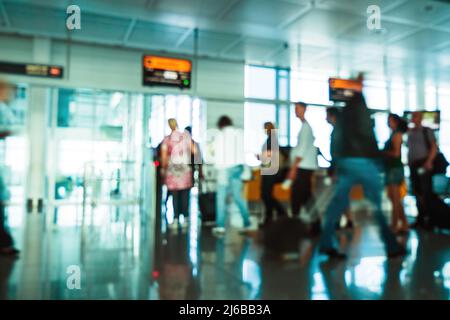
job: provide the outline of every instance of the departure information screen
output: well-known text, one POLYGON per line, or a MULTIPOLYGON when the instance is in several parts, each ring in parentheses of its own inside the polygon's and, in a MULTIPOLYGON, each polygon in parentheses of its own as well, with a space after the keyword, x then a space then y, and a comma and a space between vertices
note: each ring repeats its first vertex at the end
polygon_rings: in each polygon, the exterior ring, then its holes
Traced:
POLYGON ((63 68, 59 66, 48 65, 28 63, 18 63, 4 62, 0 62, 0 73, 4 73, 20 75, 40 77, 51 78, 55 78, 59 79, 63 77, 63 68))
POLYGON ((332 101, 347 101, 353 97, 354 93, 358 92, 362 92, 363 84, 359 81, 346 79, 330 78, 329 81, 329 99, 332 101))
POLYGON ((191 79, 192 63, 188 60, 175 58, 154 56, 147 55, 143 57, 143 86, 166 86, 184 88, 189 89, 191 86, 191 79))

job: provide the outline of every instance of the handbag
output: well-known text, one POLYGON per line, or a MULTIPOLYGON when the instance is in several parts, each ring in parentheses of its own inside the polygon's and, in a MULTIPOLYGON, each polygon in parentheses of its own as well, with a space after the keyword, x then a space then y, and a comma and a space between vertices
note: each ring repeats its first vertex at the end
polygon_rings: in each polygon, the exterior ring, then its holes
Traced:
MULTIPOLYGON (((445 174, 446 174, 447 168, 449 164, 445 157, 443 153, 438 149, 435 157, 433 163, 432 175, 445 174)), ((430 143, 429 137, 426 131, 428 129, 424 128, 423 127, 422 133, 423 131, 424 138, 427 145, 427 149, 430 150, 431 146, 431 141, 430 143)))

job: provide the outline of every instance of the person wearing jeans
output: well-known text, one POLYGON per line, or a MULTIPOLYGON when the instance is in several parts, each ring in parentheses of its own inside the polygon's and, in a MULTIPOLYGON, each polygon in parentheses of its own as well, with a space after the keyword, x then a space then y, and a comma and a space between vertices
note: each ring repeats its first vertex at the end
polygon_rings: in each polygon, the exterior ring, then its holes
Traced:
POLYGON ((388 255, 395 255, 401 249, 389 227, 382 210, 382 194, 383 186, 380 165, 375 159, 365 158, 348 157, 339 159, 336 164, 338 172, 337 182, 335 188, 335 195, 332 199, 331 204, 327 209, 325 213, 325 220, 323 228, 323 235, 320 242, 321 251, 330 252, 337 249, 337 243, 335 233, 335 227, 342 214, 349 206, 349 198, 352 187, 357 184, 362 185, 366 198, 374 205, 374 217, 379 228, 381 238, 385 244, 388 255))
POLYGON ((218 122, 218 126, 219 130, 214 141, 214 160, 217 171, 217 185, 216 208, 216 226, 213 230, 214 234, 219 236, 225 234, 227 203, 227 197, 230 192, 242 216, 245 232, 250 226, 249 213, 245 202, 242 196, 242 175, 244 171, 245 156, 244 153, 243 135, 242 131, 233 127, 232 120, 226 116, 222 116, 218 122))
POLYGON ((250 222, 249 215, 246 204, 242 196, 242 189, 243 185, 241 177, 243 170, 243 165, 239 165, 226 169, 220 169, 218 173, 217 195, 216 206, 216 212, 217 216, 216 225, 219 228, 225 228, 226 216, 226 204, 228 195, 230 193, 241 214, 244 224, 244 228, 250 227, 250 222))
POLYGON ((382 211, 382 199, 383 185, 382 180, 380 154, 373 129, 373 123, 362 93, 354 93, 340 114, 335 129, 334 153, 336 157, 337 181, 335 187, 335 193, 326 210, 320 243, 319 252, 333 258, 347 258, 344 253, 339 252, 335 234, 335 225, 349 205, 350 192, 353 186, 358 184, 362 185, 366 197, 374 206, 374 217, 379 228, 381 238, 384 243, 387 254, 390 257, 405 255, 406 251, 397 241, 394 235, 388 226, 386 219, 382 211))

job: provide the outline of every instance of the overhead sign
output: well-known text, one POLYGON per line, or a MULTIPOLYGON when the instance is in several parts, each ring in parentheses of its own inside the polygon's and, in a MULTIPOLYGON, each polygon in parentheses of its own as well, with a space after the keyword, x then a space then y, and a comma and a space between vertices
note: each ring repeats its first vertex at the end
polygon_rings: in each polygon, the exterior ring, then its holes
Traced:
POLYGON ((329 96, 331 101, 347 101, 354 96, 355 92, 362 92, 363 87, 362 82, 355 80, 343 79, 333 78, 329 78, 329 96))
POLYGON ((191 88, 191 77, 192 65, 191 61, 184 59, 165 57, 147 55, 143 57, 143 85, 150 86, 169 86, 183 88, 191 88))
POLYGON ((50 78, 54 78, 61 79, 63 76, 63 68, 59 66, 39 64, 29 63, 21 63, 1 62, 0 60, 0 73, 4 73, 20 75, 50 78))

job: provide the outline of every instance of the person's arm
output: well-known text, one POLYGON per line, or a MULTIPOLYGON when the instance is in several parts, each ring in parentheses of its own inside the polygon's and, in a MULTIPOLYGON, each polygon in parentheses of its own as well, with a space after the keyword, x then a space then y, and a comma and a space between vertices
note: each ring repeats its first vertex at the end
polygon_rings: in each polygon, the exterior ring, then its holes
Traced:
POLYGON ((166 143, 164 141, 161 146, 161 175, 164 179, 165 178, 168 165, 168 157, 169 159, 168 151, 168 147, 166 143))
POLYGON ((392 141, 392 148, 383 152, 386 156, 396 158, 401 156, 402 135, 401 133, 397 133, 393 136, 392 141))
POLYGON ((438 151, 438 147, 436 141, 433 134, 432 136, 431 134, 431 130, 429 130, 427 129, 426 135, 427 133, 430 144, 430 148, 427 159, 426 160, 424 164, 424 168, 427 170, 432 170, 433 166, 433 162, 436 156, 438 151))

